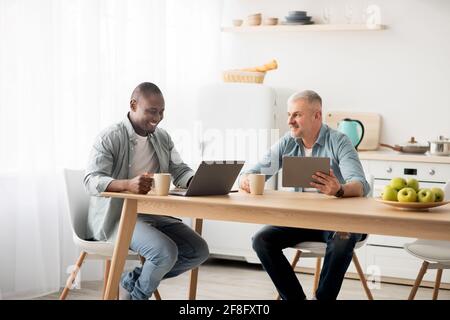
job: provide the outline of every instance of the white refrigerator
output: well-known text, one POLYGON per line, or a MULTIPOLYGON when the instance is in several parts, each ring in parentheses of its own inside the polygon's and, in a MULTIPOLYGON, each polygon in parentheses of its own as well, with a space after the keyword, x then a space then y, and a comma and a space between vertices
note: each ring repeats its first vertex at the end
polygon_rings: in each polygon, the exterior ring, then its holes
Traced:
MULTIPOLYGON (((201 160, 245 160, 244 170, 254 164, 279 138, 279 130, 275 130, 276 104, 276 94, 273 88, 259 84, 237 83, 220 83, 206 86, 200 90, 198 100, 197 119, 201 134, 197 137, 201 160)), ((209 245, 211 255, 223 258, 242 260, 253 263, 260 262, 251 246, 251 238, 263 225, 230 222, 205 220, 203 226, 203 236, 209 245)), ((266 189, 276 189, 276 176, 266 183, 266 189)), ((237 181, 233 187, 238 188, 237 181)))

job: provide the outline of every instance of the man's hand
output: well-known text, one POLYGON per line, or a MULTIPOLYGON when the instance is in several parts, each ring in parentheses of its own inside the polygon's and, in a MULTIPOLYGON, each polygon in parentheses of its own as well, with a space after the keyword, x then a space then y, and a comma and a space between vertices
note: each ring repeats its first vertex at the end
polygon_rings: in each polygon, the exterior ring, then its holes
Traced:
POLYGON ((250 188, 248 176, 247 174, 246 174, 241 177, 239 185, 240 189, 244 190, 245 192, 250 193, 250 188))
POLYGON ((323 193, 328 195, 333 196, 337 193, 341 186, 332 169, 330 169, 330 175, 325 174, 320 172, 317 172, 311 177, 319 183, 311 182, 310 185, 315 188, 316 188, 323 193))
POLYGON ((127 187, 127 191, 129 191, 133 193, 143 194, 147 194, 151 189, 153 180, 153 174, 145 173, 143 174, 138 176, 132 179, 128 180, 127 187))

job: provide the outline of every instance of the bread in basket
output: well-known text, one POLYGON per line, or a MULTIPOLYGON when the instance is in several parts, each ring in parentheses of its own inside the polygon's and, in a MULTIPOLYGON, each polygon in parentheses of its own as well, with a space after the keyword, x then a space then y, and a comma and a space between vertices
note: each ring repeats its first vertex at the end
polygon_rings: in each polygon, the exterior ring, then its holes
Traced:
POLYGON ((236 82, 257 83, 263 83, 266 72, 255 72, 249 71, 233 70, 223 71, 223 78, 224 82, 236 82))
POLYGON ((259 83, 263 83, 266 72, 272 70, 277 69, 278 65, 276 60, 273 60, 261 66, 250 68, 241 69, 235 70, 228 70, 223 72, 223 80, 226 82, 236 82, 259 83))

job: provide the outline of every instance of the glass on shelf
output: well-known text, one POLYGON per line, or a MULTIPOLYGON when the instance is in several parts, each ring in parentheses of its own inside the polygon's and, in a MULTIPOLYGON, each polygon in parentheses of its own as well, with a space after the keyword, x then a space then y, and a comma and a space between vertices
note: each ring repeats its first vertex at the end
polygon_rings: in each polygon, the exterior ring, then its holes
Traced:
POLYGON ((325 7, 324 9, 323 7, 322 14, 323 21, 326 25, 327 24, 331 23, 332 19, 332 14, 333 16, 332 9, 329 7, 325 7))
POLYGON ((346 4, 345 7, 345 17, 347 24, 351 24, 353 21, 353 11, 354 13, 353 5, 349 4, 346 4))
POLYGON ((375 28, 377 25, 381 24, 381 10, 379 6, 375 5, 369 5, 363 12, 363 21, 368 28, 371 29, 375 28))

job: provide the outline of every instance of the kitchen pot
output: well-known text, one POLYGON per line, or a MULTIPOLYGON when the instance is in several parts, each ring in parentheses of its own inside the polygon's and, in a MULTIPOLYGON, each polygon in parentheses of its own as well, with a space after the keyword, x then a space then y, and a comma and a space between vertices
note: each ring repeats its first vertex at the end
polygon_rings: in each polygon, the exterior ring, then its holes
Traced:
POLYGON ((429 147, 431 156, 432 155, 445 156, 449 156, 450 154, 450 141, 449 139, 442 136, 438 136, 440 137, 438 139, 433 141, 429 141, 429 147))
POLYGON ((429 145, 424 145, 417 142, 414 137, 411 137, 411 138, 406 144, 402 145, 398 145, 392 146, 387 144, 381 143, 380 142, 380 146, 383 146, 394 150, 403 153, 423 154, 427 152, 429 149, 429 145))
POLYGON ((338 131, 339 131, 347 135, 351 141, 356 150, 357 148, 361 142, 364 136, 364 126, 361 121, 355 119, 345 118, 338 123, 338 131), (359 131, 358 129, 358 125, 360 129, 359 131))

